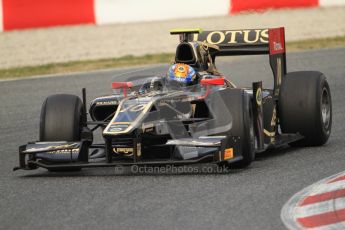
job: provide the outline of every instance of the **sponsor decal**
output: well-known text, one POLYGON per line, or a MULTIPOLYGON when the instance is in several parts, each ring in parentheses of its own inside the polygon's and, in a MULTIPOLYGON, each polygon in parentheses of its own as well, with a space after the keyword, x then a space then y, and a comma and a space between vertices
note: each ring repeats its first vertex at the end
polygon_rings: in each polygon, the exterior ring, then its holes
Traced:
POLYGON ((133 148, 121 147, 117 147, 119 148, 113 148, 113 151, 118 154, 130 155, 133 154, 133 150, 134 152, 133 148))
POLYGON ((144 133, 147 133, 155 131, 154 130, 154 128, 152 127, 150 128, 148 128, 144 129, 144 133))
POLYGON ((256 101, 259 106, 261 106, 262 102, 262 92, 261 88, 258 88, 256 94, 256 101))
POLYGON ((269 42, 268 37, 269 37, 268 33, 268 29, 257 29, 253 30, 238 30, 216 31, 206 31, 202 33, 199 35, 195 35, 196 40, 205 42, 216 45, 223 44, 223 45, 230 44, 254 44, 267 43, 269 42))
POLYGON ((264 129, 264 134, 269 137, 274 137, 275 136, 275 132, 269 132, 268 130, 264 129))
POLYGON ((138 112, 143 110, 149 105, 147 104, 134 104, 125 108, 122 108, 120 111, 120 113, 127 112, 125 111, 134 112, 138 112))
POLYGON ((60 151, 64 149, 69 152, 72 150, 77 149, 75 150, 79 151, 79 143, 73 143, 71 144, 60 145, 50 146, 34 147, 26 149, 24 152, 40 152, 47 151, 51 152, 60 151))
POLYGON ((274 108, 271 121, 271 126, 275 126, 276 124, 276 109, 274 106, 274 108))
POLYGON ((137 143, 137 156, 140 157, 142 153, 141 152, 141 143, 137 143))
POLYGON ((277 73, 276 86, 276 90, 275 95, 278 96, 280 91, 281 82, 282 78, 282 62, 281 58, 277 58, 277 73))
POLYGON ((276 28, 272 29, 269 29, 269 33, 268 31, 269 37, 269 44, 270 54, 273 55, 278 54, 285 53, 285 33, 284 28, 276 28))
POLYGON ((116 105, 119 103, 116 101, 100 101, 96 102, 96 105, 116 105))
POLYGON ((233 148, 227 148, 229 149, 225 149, 224 154, 224 160, 227 160, 233 158, 233 148))
POLYGON ((283 49, 283 47, 281 43, 279 42, 273 42, 273 50, 275 51, 279 51, 283 49))
POLYGON ((109 127, 108 131, 111 132, 120 132, 126 130, 129 126, 131 124, 127 123, 123 123, 125 124, 119 123, 114 123, 109 127))
POLYGON ((60 154, 73 153, 71 154, 75 153, 79 153, 79 149, 66 149, 62 150, 58 150, 46 152, 49 154, 60 154))
POLYGON ((152 123, 143 123, 142 126, 143 131, 144 130, 149 129, 154 127, 154 124, 152 123))

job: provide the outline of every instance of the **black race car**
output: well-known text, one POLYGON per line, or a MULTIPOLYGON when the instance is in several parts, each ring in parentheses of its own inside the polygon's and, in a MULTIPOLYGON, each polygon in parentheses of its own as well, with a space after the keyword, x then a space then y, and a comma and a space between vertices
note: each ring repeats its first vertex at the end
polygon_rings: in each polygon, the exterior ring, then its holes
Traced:
POLYGON ((330 89, 325 77, 321 72, 307 71, 287 73, 286 66, 284 27, 271 29, 202 31, 198 30, 173 30, 170 34, 179 34, 180 42, 176 49, 175 64, 191 66, 195 71, 197 76, 194 84, 187 85, 175 84, 165 76, 153 76, 147 79, 139 79, 139 82, 114 82, 112 86, 115 92, 111 95, 94 99, 91 104, 87 115, 86 92, 83 88, 83 100, 74 95, 61 94, 49 96, 43 104, 40 121, 40 140, 19 147, 19 167, 13 168, 30 170, 40 167, 53 171, 64 170, 77 170, 88 167, 102 167, 122 165, 175 165, 210 162, 232 168, 240 168, 248 166, 254 159, 256 153, 288 144, 295 146, 317 146, 325 144, 330 136, 332 120, 332 110, 330 89), (274 80, 274 89, 262 89, 262 82, 254 82, 252 88, 236 88, 234 83, 224 78, 214 65, 217 56, 251 55, 268 54, 274 80), (101 129, 103 142, 94 144, 93 137, 95 129, 101 129), (92 121, 87 120, 88 114, 92 121))

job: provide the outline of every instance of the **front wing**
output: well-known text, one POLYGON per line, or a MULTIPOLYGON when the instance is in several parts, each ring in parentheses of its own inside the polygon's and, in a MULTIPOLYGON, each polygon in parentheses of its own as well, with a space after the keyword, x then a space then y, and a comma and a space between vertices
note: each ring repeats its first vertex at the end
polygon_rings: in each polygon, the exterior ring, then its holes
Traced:
MULTIPOLYGON (((106 142, 105 144, 91 145, 88 141, 72 142, 32 142, 19 147, 19 166, 14 168, 14 170, 22 169, 27 170, 31 170, 40 167, 52 170, 57 169, 62 169, 67 170, 75 168, 110 167, 121 165, 123 166, 140 165, 182 165, 200 163, 218 163, 223 161, 234 162, 242 159, 239 137, 213 136, 177 139, 168 141, 163 147, 169 147, 170 151, 170 158, 158 159, 146 159, 142 157, 139 149, 135 148, 132 157, 127 157, 115 156, 112 151, 114 146, 106 142), (89 156, 89 149, 102 149, 107 153, 105 157, 101 158, 91 159, 89 156), (176 158, 175 152, 176 148, 189 149, 192 151, 185 151, 184 157, 176 158)), ((133 147, 137 140, 133 138, 133 147)))

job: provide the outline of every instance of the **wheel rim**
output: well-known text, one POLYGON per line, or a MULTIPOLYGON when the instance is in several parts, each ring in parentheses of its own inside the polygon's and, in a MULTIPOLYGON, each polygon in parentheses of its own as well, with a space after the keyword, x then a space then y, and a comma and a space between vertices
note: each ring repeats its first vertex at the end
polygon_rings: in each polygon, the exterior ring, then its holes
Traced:
POLYGON ((327 89, 325 87, 322 92, 321 103, 321 108, 322 122, 325 129, 328 130, 328 129, 330 125, 331 109, 329 93, 327 89))

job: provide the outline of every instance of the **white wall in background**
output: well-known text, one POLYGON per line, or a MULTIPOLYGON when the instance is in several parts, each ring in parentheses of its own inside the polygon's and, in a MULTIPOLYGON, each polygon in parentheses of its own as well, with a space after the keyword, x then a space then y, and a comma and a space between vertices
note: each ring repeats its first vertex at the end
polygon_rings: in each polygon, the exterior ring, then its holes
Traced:
POLYGON ((123 22, 145 21, 164 20, 168 19, 189 18, 223 15, 228 15, 230 7, 230 0, 175 0, 171 1, 159 0, 95 0, 96 22, 98 24, 103 24, 123 22))
POLYGON ((319 0, 319 5, 322 6, 334 6, 345 5, 345 0, 319 0))

